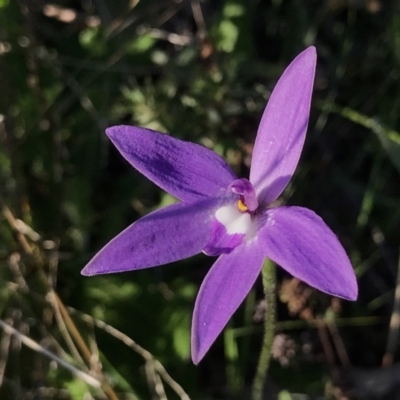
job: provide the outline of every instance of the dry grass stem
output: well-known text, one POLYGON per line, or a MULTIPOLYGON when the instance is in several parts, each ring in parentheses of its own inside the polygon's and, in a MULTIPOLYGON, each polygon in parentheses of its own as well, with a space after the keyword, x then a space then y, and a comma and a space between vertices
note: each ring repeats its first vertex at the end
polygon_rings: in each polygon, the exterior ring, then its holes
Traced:
POLYGON ((66 361, 49 351, 33 340, 27 336, 21 333, 11 326, 2 320, 0 320, 0 326, 4 332, 10 335, 13 335, 19 340, 26 346, 35 351, 51 359, 61 366, 68 370, 75 375, 91 386, 97 388, 101 388, 101 382, 86 373, 81 371, 66 361))

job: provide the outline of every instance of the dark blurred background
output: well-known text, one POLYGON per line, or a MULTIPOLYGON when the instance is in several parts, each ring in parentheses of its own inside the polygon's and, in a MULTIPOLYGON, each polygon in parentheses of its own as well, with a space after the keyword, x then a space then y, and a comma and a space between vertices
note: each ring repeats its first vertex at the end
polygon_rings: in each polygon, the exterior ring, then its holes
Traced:
POLYGON ((310 123, 305 148, 295 175, 282 197, 283 203, 305 206, 317 212, 336 233, 349 254, 358 278, 360 290, 358 302, 350 303, 321 294, 278 270, 278 323, 265 399, 400 399, 399 335, 400 289, 395 301, 396 287, 399 283, 400 207, 400 1, 396 0, 53 0, 0 0, 0 347, 0 399, 189 399, 248 399, 261 344, 265 306, 260 281, 198 367, 190 361, 190 321, 197 289, 214 260, 201 255, 175 264, 137 272, 89 278, 80 276, 80 270, 108 240, 139 217, 175 200, 128 166, 103 133, 107 126, 124 123, 144 126, 204 145, 224 156, 239 176, 247 177, 257 126, 269 95, 282 71, 297 54, 311 44, 317 47, 318 61, 310 123), (76 376, 77 370, 109 382, 98 388, 90 380, 76 376), (73 369, 61 365, 53 356, 58 356, 73 369))

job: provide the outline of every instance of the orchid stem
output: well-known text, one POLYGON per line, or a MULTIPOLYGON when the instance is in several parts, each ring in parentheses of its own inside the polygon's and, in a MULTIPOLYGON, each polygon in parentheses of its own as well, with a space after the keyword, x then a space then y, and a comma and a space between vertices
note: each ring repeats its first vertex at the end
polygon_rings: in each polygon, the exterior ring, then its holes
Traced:
POLYGON ((270 260, 266 258, 262 270, 262 276, 266 306, 265 323, 264 334, 260 356, 253 385, 252 396, 252 400, 262 400, 263 396, 263 389, 268 370, 271 354, 271 349, 274 337, 276 317, 275 277, 275 264, 270 260))

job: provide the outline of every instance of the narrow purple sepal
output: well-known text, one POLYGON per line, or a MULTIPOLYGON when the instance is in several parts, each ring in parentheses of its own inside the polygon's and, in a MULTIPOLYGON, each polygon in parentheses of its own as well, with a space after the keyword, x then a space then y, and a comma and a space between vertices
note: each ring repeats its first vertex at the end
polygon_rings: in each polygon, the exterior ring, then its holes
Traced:
POLYGON ((195 364, 198 364, 251 289, 261 270, 264 259, 264 255, 258 243, 257 238, 235 248, 230 254, 220 256, 211 269, 202 283, 196 302, 193 315, 192 326, 192 337, 191 341, 192 353, 192 359, 195 364))
POLYGON ((193 204, 177 203, 148 214, 131 225, 112 240, 102 249, 95 256, 82 271, 82 275, 94 275, 121 272, 157 266, 190 257, 201 252, 209 238, 211 230, 211 222, 216 208, 220 205, 221 199, 207 199, 193 204))
POLYGON ((185 202, 193 202, 208 197, 215 197, 221 194, 236 177, 226 162, 216 153, 200 145, 180 140, 166 134, 139 127, 121 125, 108 128, 106 133, 127 161, 140 172, 170 194, 185 202))
POLYGON ((261 120, 256 139, 253 152, 250 175, 250 181, 254 186, 260 204, 267 205, 273 202, 283 191, 290 179, 297 165, 303 146, 307 129, 316 63, 316 51, 314 47, 310 47, 297 56, 286 69, 277 83, 271 95, 261 120))
POLYGON ((298 207, 280 207, 267 210, 265 214, 261 219, 258 229, 258 238, 265 255, 295 277, 305 282, 311 286, 323 292, 349 300, 356 300, 358 293, 357 281, 349 259, 344 249, 335 235, 319 216, 309 209, 298 207))

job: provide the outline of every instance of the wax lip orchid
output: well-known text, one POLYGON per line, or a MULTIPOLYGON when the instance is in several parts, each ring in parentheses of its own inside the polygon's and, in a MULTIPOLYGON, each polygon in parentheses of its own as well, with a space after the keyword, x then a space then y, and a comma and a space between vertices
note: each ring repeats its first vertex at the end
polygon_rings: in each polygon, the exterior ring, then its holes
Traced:
POLYGON ((269 258, 294 276, 320 291, 349 300, 355 300, 357 296, 357 284, 351 264, 337 237, 313 211, 300 207, 270 207, 287 185, 297 165, 304 142, 308 122, 316 62, 315 47, 309 47, 295 58, 283 73, 270 97, 260 123, 253 151, 249 180, 237 178, 232 170, 220 156, 205 147, 176 139, 171 136, 139 127, 119 126, 108 128, 106 133, 125 159, 154 183, 180 200, 180 202, 155 211, 135 222, 112 240, 96 255, 82 271, 83 275, 92 275, 128 271, 157 266, 189 257, 201 252, 214 256, 219 256, 202 283, 195 304, 192 325, 192 359, 197 365, 252 287, 261 271, 265 258, 269 258))

